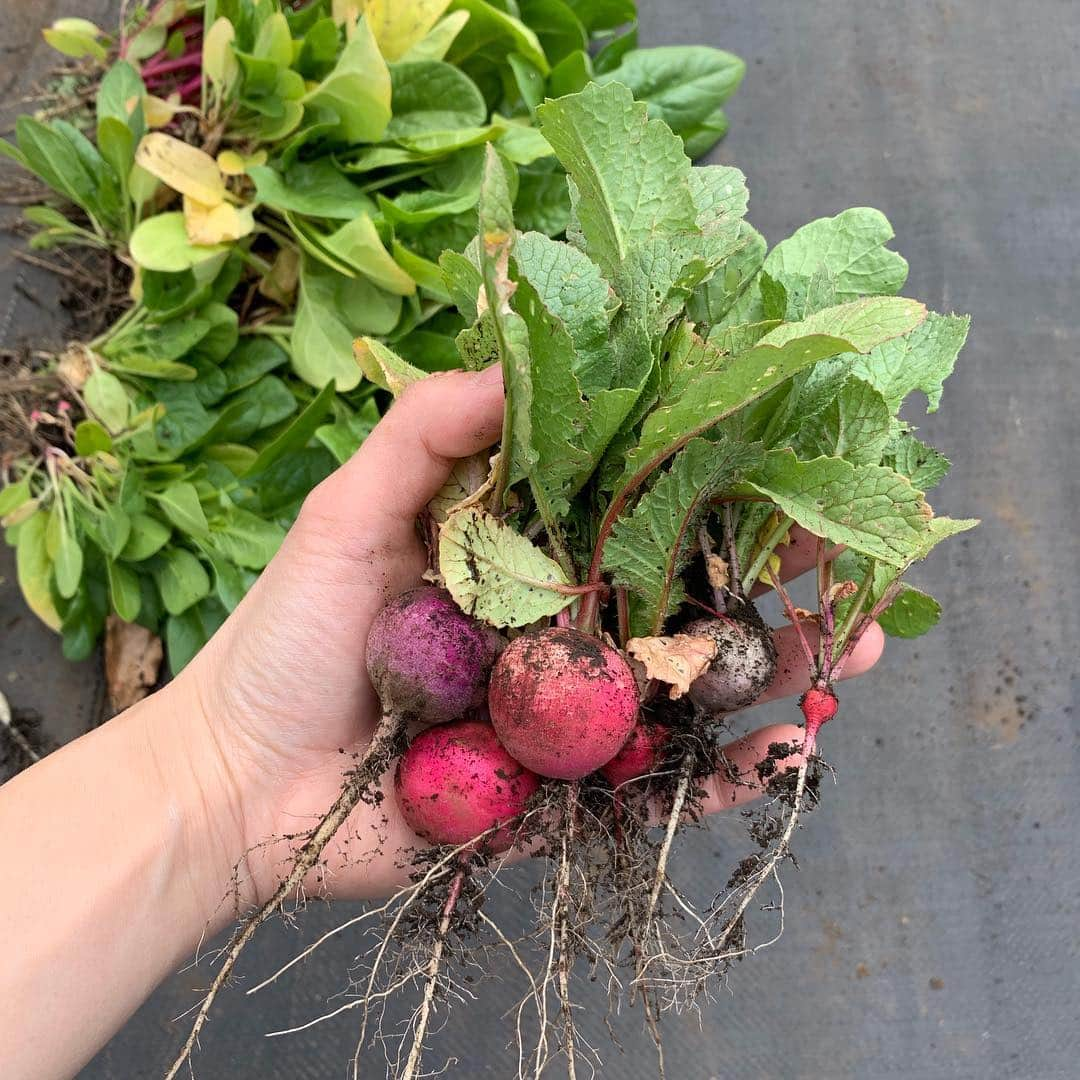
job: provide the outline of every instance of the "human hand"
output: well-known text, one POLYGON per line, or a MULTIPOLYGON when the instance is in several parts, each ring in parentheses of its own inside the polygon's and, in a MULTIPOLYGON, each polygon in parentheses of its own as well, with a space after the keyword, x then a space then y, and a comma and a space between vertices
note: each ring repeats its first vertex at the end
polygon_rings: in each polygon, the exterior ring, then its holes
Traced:
MULTIPOLYGON (((240 882, 242 902, 261 903, 272 894, 288 861, 289 839, 307 833, 335 800, 353 753, 367 745, 380 717, 379 705, 366 675, 364 656, 369 624, 387 600, 418 583, 427 559, 414 519, 447 479, 454 461, 492 445, 500 435, 503 399, 499 368, 479 373, 450 373, 429 377, 405 391, 352 460, 312 492, 280 552, 220 631, 170 688, 184 722, 184 752, 218 842, 210 847, 224 892, 232 863, 246 858, 247 884, 240 882)), ((387 893, 404 878, 402 850, 423 845, 399 817, 385 777, 387 799, 375 807, 362 803, 327 849, 309 884, 342 898, 387 893)), ((754 768, 772 743, 801 743, 801 727, 773 724, 734 742, 724 754, 742 775, 738 782, 714 777, 706 809, 738 806, 761 793, 754 768)), ((792 626, 777 630, 778 672, 761 701, 802 693, 809 679, 792 626)), ((781 576, 788 580, 813 566, 816 541, 803 533, 785 551, 781 576)), ((876 663, 884 640, 876 627, 864 636, 843 675, 858 675, 876 663)))

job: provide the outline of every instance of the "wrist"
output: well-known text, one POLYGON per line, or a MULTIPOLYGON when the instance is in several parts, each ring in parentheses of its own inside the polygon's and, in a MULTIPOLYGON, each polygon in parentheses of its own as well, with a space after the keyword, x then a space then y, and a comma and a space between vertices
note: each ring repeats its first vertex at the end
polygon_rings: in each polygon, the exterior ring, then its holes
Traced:
POLYGON ((194 918, 201 920, 208 936, 220 931, 232 920, 235 910, 249 905, 254 900, 243 863, 247 846, 242 786, 200 701, 194 682, 180 677, 132 710, 131 719, 141 726, 147 774, 166 800, 169 820, 174 829, 178 871, 186 877, 194 918))

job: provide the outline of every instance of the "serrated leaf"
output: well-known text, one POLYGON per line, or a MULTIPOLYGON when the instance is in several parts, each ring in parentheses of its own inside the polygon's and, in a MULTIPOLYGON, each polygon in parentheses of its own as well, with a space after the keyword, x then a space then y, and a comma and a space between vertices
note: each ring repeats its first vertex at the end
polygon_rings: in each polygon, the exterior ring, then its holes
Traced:
POLYGON ((881 394, 862 379, 852 377, 844 383, 839 393, 823 412, 812 417, 800 434, 797 448, 801 456, 812 457, 823 455, 843 458, 855 464, 879 464, 893 429, 892 413, 881 394))
POLYGON ((573 343, 571 361, 582 392, 586 395, 611 387, 614 373, 614 359, 608 337, 609 324, 619 302, 597 266, 583 253, 571 245, 553 240, 541 233, 528 232, 518 235, 514 246, 513 259, 519 276, 529 282, 546 309, 563 323, 573 343))
POLYGON ((926 558, 934 547, 945 539, 976 527, 980 523, 980 519, 954 519, 947 517, 933 517, 929 523, 921 545, 913 559, 921 559, 926 558))
POLYGON ((909 393, 917 389, 925 393, 928 400, 927 412, 934 412, 938 408, 944 380, 951 374, 958 355, 966 340, 971 320, 966 316, 944 316, 931 312, 923 324, 902 339, 885 343, 854 363, 851 370, 880 391, 892 410, 896 410, 909 393))
POLYGON ((523 626, 545 617, 553 616, 567 606, 570 599, 565 590, 569 583, 561 567, 509 526, 474 506, 453 514, 440 528, 439 563, 447 588, 462 610, 495 626, 523 626))
POLYGON ((908 478, 917 489, 925 492, 933 488, 945 477, 950 467, 950 462, 943 454, 922 442, 908 432, 901 432, 885 447, 883 463, 908 478))
POLYGON ((903 638, 915 638, 926 633, 936 625, 941 615, 941 606, 933 597, 915 588, 905 585, 888 608, 881 614, 878 621, 884 631, 891 636, 903 638))
POLYGON ((919 556, 928 539, 932 511, 909 481, 894 471, 878 465, 855 465, 838 458, 823 457, 801 462, 789 449, 768 452, 763 467, 743 484, 747 491, 767 496, 785 513, 814 535, 821 536, 898 568, 919 556))
POLYGON ((684 377, 672 386, 654 411, 646 418, 638 445, 627 457, 623 483, 631 483, 694 438, 819 360, 845 352, 867 351, 883 340, 910 330, 925 317, 925 308, 917 302, 899 298, 872 298, 821 311, 799 323, 782 324, 769 332, 751 349, 729 359, 697 337, 686 359, 684 377))
POLYGON ((641 498, 630 515, 619 518, 604 549, 603 567, 616 583, 633 589, 643 601, 637 612, 639 621, 633 628, 635 633, 660 634, 667 619, 685 597, 679 574, 685 568, 697 527, 707 510, 708 501, 718 489, 732 483, 739 475, 761 463, 761 448, 724 440, 714 442, 699 438, 689 443, 674 460, 670 467, 641 498))
POLYGON ((506 172, 495 150, 490 146, 486 148, 484 169, 478 208, 480 231, 480 253, 483 284, 483 302, 480 307, 489 314, 502 365, 506 400, 506 415, 502 443, 502 453, 507 455, 508 487, 528 474, 537 457, 533 448, 531 418, 533 391, 527 328, 522 318, 511 307, 510 300, 516 286, 509 278, 509 262, 514 242, 512 203, 506 172))

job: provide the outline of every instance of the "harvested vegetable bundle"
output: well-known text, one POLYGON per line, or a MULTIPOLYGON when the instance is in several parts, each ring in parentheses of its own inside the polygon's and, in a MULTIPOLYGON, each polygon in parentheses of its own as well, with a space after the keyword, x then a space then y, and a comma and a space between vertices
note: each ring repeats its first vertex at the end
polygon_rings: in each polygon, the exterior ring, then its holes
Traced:
MULTIPOLYGON (((480 950, 506 948, 528 982, 515 1014, 519 1039, 530 1011, 537 1039, 518 1056, 518 1075, 538 1076, 559 1052, 573 1078, 583 1055, 573 1017, 575 971, 606 974, 612 991, 639 1002, 660 1051, 662 1013, 700 1002, 754 945, 750 912, 787 857, 802 815, 818 796, 820 728, 838 712, 835 686, 858 643, 877 623, 899 636, 917 636, 937 622, 937 603, 900 579, 941 540, 976 524, 935 515, 924 496, 949 466, 896 415, 906 396, 920 389, 935 409, 967 332, 966 318, 933 314, 917 301, 897 296, 908 270, 880 213, 862 208, 811 223, 772 250, 744 219, 748 196, 741 173, 725 166, 692 167, 677 136, 619 85, 595 86, 537 107, 540 129, 569 175, 572 208, 565 242, 515 227, 508 173, 494 148, 486 150, 476 240, 440 259, 446 289, 470 325, 456 339, 464 367, 500 364, 507 394, 499 452, 464 463, 428 511, 433 583, 391 602, 372 630, 367 658, 386 716, 325 819, 298 843, 294 866, 269 902, 242 924, 170 1076, 184 1067, 217 993, 255 929, 291 896, 358 801, 368 798, 410 729, 417 732, 396 766, 395 791, 403 816, 431 847, 417 851, 411 884, 373 913, 386 919, 386 937, 350 988, 361 1017, 357 1061, 369 1040, 396 1041, 392 1074, 420 1076, 431 1019, 480 950), (679 887, 670 858, 680 831, 707 808, 709 784, 718 770, 728 783, 768 797, 751 823, 754 846, 710 904, 696 905, 679 887), (802 736, 751 762, 738 744, 720 747, 728 713, 757 701, 776 675, 778 639, 791 642, 806 664, 802 736), (484 914, 483 894, 513 852, 546 860, 533 936, 537 955, 484 914), (817 573, 817 611, 797 610, 778 576, 777 548, 803 544, 817 573), (420 1000, 405 1035, 380 1031, 387 998, 415 986, 420 1000), (791 625, 773 637, 751 599, 763 587, 776 593, 791 625)), ((361 338, 355 354, 367 378, 396 394, 425 374, 375 338, 361 338)))
POLYGON ((98 83, 92 114, 56 100, 41 117, 20 116, 14 141, 0 147, 51 190, 47 201, 26 210, 35 250, 77 247, 100 260, 98 277, 116 283, 99 305, 116 318, 37 373, 38 398, 10 410, 19 441, 0 450, 0 512, 18 554, 19 580, 31 609, 63 636, 65 656, 88 657, 110 613, 163 634, 173 672, 183 667, 233 609, 277 547, 306 493, 357 449, 385 403, 350 358, 354 337, 378 335, 428 372, 458 364, 455 337, 466 328, 436 262, 444 248, 461 250, 475 234, 485 146, 497 148, 523 227, 554 236, 565 230, 570 210, 565 173, 532 121, 539 101, 600 81, 626 83, 682 136, 693 155, 704 154, 727 129, 722 105, 738 86, 745 66, 736 56, 704 46, 638 49, 634 4, 531 0, 513 8, 480 0, 317 0, 299 6, 274 0, 165 1, 133 10, 115 38, 83 19, 61 19, 44 34, 53 46, 81 60, 88 87, 98 83))

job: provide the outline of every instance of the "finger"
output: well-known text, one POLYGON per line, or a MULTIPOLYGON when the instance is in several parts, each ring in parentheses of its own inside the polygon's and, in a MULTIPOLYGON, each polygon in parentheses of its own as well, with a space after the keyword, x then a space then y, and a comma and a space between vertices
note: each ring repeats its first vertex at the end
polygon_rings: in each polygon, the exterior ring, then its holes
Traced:
POLYGON ((325 499, 340 524, 361 523, 366 530, 381 519, 392 530, 402 526, 412 531, 414 519, 448 479, 456 459, 467 457, 492 445, 500 437, 503 409, 501 369, 496 364, 482 372, 449 372, 432 375, 412 385, 401 395, 349 462, 323 484, 319 502, 325 499))
MULTIPOLYGON (((802 695, 810 686, 810 673, 807 661, 794 626, 788 625, 774 631, 774 639, 777 649, 777 671, 771 684, 757 700, 754 705, 781 698, 802 695)), ((884 634, 879 625, 873 622, 860 639, 851 657, 842 670, 840 679, 845 680, 863 674, 875 665, 880 658, 884 648, 884 634)), ((802 626, 809 645, 816 654, 820 634, 814 624, 804 622, 802 626)))
POLYGON ((703 810, 708 814, 743 805, 763 795, 770 779, 802 763, 803 728, 793 724, 777 724, 763 727, 725 746, 719 754, 717 771, 701 783, 706 793, 702 802, 703 810))
MULTIPOLYGON (((819 538, 796 524, 789 533, 790 543, 778 546, 775 553, 780 557, 779 579, 783 582, 795 579, 816 566, 819 538)), ((750 589, 751 597, 757 597, 771 590, 771 585, 759 581, 750 589)), ((845 548, 841 545, 828 545, 825 554, 827 560, 835 559, 845 548)))

